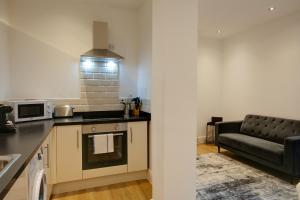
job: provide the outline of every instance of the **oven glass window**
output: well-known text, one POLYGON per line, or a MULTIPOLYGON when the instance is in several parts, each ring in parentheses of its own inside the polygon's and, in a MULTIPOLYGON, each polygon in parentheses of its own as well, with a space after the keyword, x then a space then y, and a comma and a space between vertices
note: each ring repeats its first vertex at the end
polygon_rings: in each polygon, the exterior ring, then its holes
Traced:
POLYGON ((123 155, 122 149, 122 136, 115 136, 114 139, 114 152, 110 153, 98 154, 94 154, 94 142, 93 138, 89 138, 88 143, 88 162, 91 163, 96 163, 100 162, 101 163, 114 160, 118 160, 122 159, 123 155))
POLYGON ((18 105, 18 118, 22 119, 23 118, 41 117, 45 116, 44 115, 44 104, 24 104, 22 105, 18 105))
POLYGON ((91 169, 105 167, 120 165, 127 164, 127 133, 125 132, 113 133, 115 134, 113 144, 114 142, 113 152, 107 153, 95 154, 94 147, 94 139, 92 134, 86 135, 83 136, 83 169, 91 169))

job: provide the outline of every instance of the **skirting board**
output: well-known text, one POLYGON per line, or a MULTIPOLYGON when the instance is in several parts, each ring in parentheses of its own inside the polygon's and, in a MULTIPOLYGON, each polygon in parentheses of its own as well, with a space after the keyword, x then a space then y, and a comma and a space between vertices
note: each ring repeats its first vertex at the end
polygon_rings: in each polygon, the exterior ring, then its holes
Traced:
POLYGON ((148 171, 146 170, 144 171, 136 172, 123 174, 108 176, 90 179, 76 181, 64 183, 61 183, 54 185, 53 189, 53 193, 54 195, 77 191, 105 186, 114 184, 127 182, 146 179, 148 178, 148 171))
POLYGON ((206 137, 204 136, 198 136, 197 139, 197 144, 204 144, 205 142, 206 137))
POLYGON ((51 198, 53 187, 53 185, 49 185, 48 183, 47 188, 47 198, 45 199, 50 200, 51 198))
POLYGON ((149 168, 148 173, 147 179, 152 185, 152 170, 150 169, 149 168))

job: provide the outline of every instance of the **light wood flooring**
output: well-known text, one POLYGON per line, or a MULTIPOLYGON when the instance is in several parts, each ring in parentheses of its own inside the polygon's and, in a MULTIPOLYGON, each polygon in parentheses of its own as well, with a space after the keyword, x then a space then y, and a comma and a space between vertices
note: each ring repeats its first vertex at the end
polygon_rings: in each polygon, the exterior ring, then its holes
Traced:
POLYGON ((52 200, 150 200, 152 196, 152 188, 151 184, 147 181, 146 180, 142 180, 140 181, 136 181, 124 183, 117 184, 108 186, 85 190, 58 195, 53 197, 52 200))
MULTIPOLYGON (((102 187, 75 192, 54 196, 51 200, 150 200, 152 196, 152 187, 150 183, 146 180, 136 181, 125 183, 118 184, 102 187)), ((197 155, 217 152, 217 147, 213 145, 207 144, 199 144, 197 147, 197 155)))
POLYGON ((210 153, 217 153, 218 149, 217 151, 217 147, 213 144, 198 144, 197 147, 197 153, 198 155, 210 153))

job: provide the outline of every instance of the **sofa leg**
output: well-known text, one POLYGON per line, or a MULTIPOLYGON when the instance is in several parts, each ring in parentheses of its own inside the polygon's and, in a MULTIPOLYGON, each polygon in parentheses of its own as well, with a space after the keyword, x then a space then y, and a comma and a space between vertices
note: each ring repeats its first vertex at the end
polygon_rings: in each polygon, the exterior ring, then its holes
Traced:
POLYGON ((220 146, 218 146, 218 153, 220 153, 220 146))
POLYGON ((298 182, 298 180, 294 178, 291 178, 290 181, 291 184, 296 185, 298 182))

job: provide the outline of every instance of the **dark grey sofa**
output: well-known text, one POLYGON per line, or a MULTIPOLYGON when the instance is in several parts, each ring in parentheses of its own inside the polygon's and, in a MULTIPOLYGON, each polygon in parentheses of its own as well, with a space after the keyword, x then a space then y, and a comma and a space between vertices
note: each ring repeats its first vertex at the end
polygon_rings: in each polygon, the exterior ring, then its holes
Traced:
POLYGON ((226 149, 246 158, 254 161, 266 166, 282 172, 290 177, 287 177, 293 181, 300 178, 300 121, 294 120, 271 117, 254 115, 247 115, 243 121, 227 122, 216 123, 216 143, 220 153, 220 147, 226 149))

